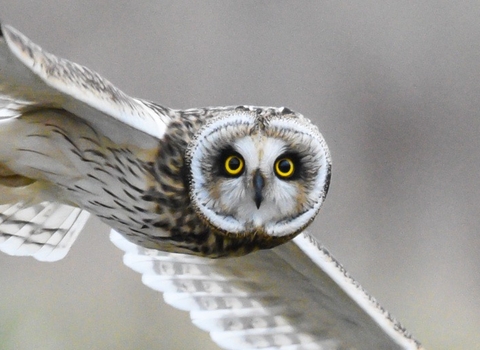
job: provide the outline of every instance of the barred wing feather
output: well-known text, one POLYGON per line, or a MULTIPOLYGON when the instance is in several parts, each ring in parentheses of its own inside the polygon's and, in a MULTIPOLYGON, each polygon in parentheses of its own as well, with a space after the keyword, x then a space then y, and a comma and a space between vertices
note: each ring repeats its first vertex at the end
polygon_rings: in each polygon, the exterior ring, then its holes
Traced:
POLYGON ((212 260, 197 257, 161 252, 142 248, 131 243, 113 230, 111 236, 112 242, 126 252, 123 263, 142 274, 142 281, 148 286, 163 293, 164 299, 167 303, 181 310, 189 311, 193 324, 210 333, 212 339, 221 347, 228 349, 421 349, 420 345, 350 277, 332 256, 311 237, 302 233, 293 241, 268 251, 261 251, 244 257, 212 260))
POLYGON ((23 202, 19 202, 14 204, 8 204, 0 205, 0 251, 10 255, 21 256, 32 256, 40 261, 56 261, 62 259, 67 253, 83 228, 89 217, 89 213, 81 209, 66 205, 50 202, 33 203, 23 202))

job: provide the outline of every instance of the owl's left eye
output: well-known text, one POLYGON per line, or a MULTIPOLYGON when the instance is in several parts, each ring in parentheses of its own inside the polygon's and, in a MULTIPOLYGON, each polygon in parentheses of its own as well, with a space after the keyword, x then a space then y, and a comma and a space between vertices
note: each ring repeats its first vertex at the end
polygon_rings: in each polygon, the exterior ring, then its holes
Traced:
POLYGON ((275 174, 280 178, 285 179, 289 178, 293 176, 295 172, 295 162, 289 157, 282 157, 278 159, 277 159, 274 166, 275 174))
POLYGON ((229 156, 225 159, 224 167, 226 174, 232 176, 240 176, 244 168, 244 163, 243 158, 239 155, 234 154, 229 156))

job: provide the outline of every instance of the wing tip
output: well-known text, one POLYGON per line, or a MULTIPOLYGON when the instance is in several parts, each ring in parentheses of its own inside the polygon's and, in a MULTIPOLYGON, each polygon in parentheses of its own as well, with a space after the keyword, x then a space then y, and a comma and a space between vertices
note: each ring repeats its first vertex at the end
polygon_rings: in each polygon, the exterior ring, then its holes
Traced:
POLYGON ((0 39, 4 37, 4 30, 5 30, 7 26, 4 22, 0 16, 0 39))
POLYGON ((17 32, 17 30, 11 26, 7 24, 6 24, 0 19, 0 39, 6 40, 12 32, 17 32))
POLYGON ((12 30, 12 27, 4 23, 2 19, 0 17, 0 39, 5 40, 5 39, 8 34, 8 32, 12 30))
POLYGON ((424 349, 419 341, 414 338, 412 334, 390 313, 349 274, 340 262, 321 244, 310 234, 306 233, 297 236, 294 240, 295 244, 318 266, 353 300, 388 334, 400 344, 405 345, 405 349, 417 349, 422 350, 424 349), (319 251, 322 255, 317 255, 319 251))

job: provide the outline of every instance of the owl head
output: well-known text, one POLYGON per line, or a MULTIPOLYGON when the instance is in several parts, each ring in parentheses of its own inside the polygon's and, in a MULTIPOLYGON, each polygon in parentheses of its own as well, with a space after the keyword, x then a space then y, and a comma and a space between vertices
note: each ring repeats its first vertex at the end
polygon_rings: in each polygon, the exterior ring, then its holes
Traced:
POLYGON ((330 179, 331 159, 326 143, 316 127, 306 118, 286 108, 237 107, 220 113, 203 126, 188 147, 186 161, 189 172, 190 198, 197 212, 210 225, 228 235, 243 235, 247 234, 266 235, 270 237, 281 237, 295 234, 301 231, 314 219, 327 193, 330 179))

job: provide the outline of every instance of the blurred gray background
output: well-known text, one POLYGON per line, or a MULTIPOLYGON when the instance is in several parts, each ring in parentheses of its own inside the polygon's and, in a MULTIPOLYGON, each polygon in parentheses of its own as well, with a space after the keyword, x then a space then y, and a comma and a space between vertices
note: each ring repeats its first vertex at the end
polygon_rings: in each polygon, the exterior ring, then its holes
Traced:
MULTIPOLYGON (((312 230, 361 284, 389 310, 429 349, 480 349, 480 136, 480 3, 476 1, 231 1, 44 1, 1 0, 0 18, 26 34, 45 49, 94 69, 128 93, 176 108, 240 104, 287 106, 314 120, 327 140, 333 156, 333 178, 329 196, 312 230)), ((0 349, 217 349, 207 335, 191 326, 187 315, 164 305, 160 295, 143 286, 138 275, 122 265, 121 252, 108 241, 108 228, 94 219, 84 231, 65 260, 51 264, 0 255, 0 349)))

